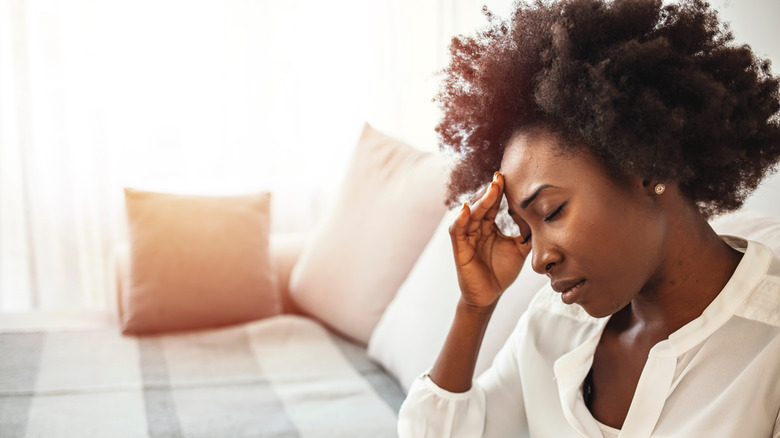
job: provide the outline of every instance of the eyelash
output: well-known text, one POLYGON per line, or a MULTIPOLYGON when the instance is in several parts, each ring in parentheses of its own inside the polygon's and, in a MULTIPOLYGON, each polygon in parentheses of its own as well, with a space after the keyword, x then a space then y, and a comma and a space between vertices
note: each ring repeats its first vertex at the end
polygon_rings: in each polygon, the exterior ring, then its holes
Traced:
POLYGON ((566 205, 567 203, 565 202, 559 206, 554 212, 545 218, 545 222, 549 222, 553 220, 558 215, 559 215, 562 210, 566 205))
MULTIPOLYGON (((556 210, 544 219, 545 222, 550 222, 554 220, 561 212, 564 207, 565 207, 567 203, 565 202, 559 206, 556 210)), ((529 233, 529 234, 522 242, 522 244, 525 244, 529 242, 532 236, 533 235, 529 233)))

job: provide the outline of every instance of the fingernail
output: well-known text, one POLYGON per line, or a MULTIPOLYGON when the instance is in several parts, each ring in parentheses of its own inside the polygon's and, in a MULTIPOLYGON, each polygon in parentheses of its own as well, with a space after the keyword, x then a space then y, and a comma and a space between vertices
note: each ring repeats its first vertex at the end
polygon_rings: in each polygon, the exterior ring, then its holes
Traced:
POLYGON ((495 173, 494 172, 493 181, 497 181, 498 179, 498 175, 499 177, 500 173, 501 172, 497 171, 495 173))
POLYGON ((493 186, 498 186, 498 185, 497 181, 493 181, 492 183, 491 181, 491 190, 493 186))
POLYGON ((462 211, 468 208, 468 202, 464 202, 461 210, 462 211))

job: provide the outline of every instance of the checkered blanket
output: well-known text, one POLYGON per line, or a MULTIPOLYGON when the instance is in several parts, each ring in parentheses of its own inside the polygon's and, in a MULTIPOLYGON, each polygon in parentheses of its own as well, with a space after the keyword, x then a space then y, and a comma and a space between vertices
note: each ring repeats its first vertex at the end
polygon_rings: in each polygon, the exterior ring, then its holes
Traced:
POLYGON ((398 384, 367 357, 364 349, 328 332, 312 320, 293 316, 282 316, 238 326, 204 331, 141 337, 123 337, 116 330, 22 333, 0 333, 0 436, 8 437, 395 437, 397 412, 404 395, 398 384))

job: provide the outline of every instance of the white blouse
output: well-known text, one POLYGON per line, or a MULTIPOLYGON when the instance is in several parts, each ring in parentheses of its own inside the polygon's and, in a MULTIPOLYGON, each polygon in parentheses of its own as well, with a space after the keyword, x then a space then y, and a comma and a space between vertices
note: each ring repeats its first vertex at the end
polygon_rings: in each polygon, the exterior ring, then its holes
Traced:
MULTIPOLYGON (((780 437, 780 260, 767 246, 723 235, 724 241, 745 253, 731 279, 702 315, 654 346, 650 351, 622 429, 619 437, 780 437)), ((581 388, 592 363, 595 350, 609 318, 591 318, 580 306, 563 304, 558 295, 547 285, 534 299, 490 368, 474 382, 471 389, 464 393, 452 393, 440 388, 425 374, 415 381, 400 411, 398 429, 401 438, 492 437, 603 437, 612 429, 599 424, 585 405, 581 388)))

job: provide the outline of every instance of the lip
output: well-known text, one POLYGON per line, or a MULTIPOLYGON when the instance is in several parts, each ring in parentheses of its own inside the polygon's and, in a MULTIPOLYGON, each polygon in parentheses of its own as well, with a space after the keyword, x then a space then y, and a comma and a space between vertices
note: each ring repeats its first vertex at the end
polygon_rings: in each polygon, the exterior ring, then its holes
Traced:
POLYGON ((587 280, 584 279, 580 279, 576 280, 563 280, 552 283, 552 288, 557 292, 561 293, 561 300, 566 304, 572 304, 579 300, 582 294, 583 286, 587 280))

